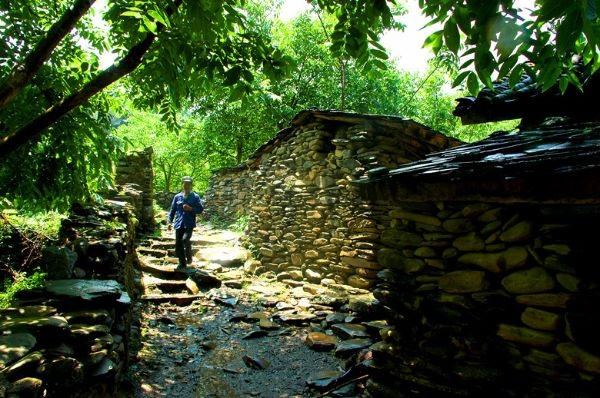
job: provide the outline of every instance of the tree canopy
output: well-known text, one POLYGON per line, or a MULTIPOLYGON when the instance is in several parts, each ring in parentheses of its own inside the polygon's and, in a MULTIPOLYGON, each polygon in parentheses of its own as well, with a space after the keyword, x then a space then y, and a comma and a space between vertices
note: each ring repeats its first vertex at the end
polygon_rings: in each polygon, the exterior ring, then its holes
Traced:
POLYGON ((470 92, 476 94, 479 88, 478 80, 491 89, 493 79, 508 78, 512 86, 519 82, 524 72, 535 79, 542 90, 546 90, 556 85, 564 92, 570 84, 581 87, 585 80, 600 68, 600 0, 567 1, 553 0, 534 0, 532 10, 519 6, 522 2, 511 0, 474 0, 470 1, 444 0, 419 0, 419 5, 433 23, 439 24, 442 28, 429 36, 426 42, 438 54, 444 47, 462 59, 461 72, 456 78, 455 86, 466 80, 470 92), (578 74, 572 59, 575 55, 587 68, 586 74, 578 74))
MULTIPOLYGON (((124 147, 114 132, 111 114, 117 112, 124 96, 138 109, 155 111, 170 132, 185 127, 189 120, 179 121, 181 109, 193 116, 203 112, 203 131, 219 132, 218 111, 224 116, 243 113, 238 100, 271 110, 268 117, 277 122, 285 121, 297 106, 317 106, 345 108, 361 111, 367 108, 388 113, 401 112, 367 93, 395 90, 394 76, 385 70, 387 54, 378 41, 384 30, 399 26, 398 8, 392 0, 307 0, 326 22, 321 28, 313 26, 312 36, 282 41, 275 37, 269 20, 261 16, 274 2, 243 0, 106 0, 106 9, 94 7, 95 0, 0 0, 0 30, 3 39, 0 48, 0 194, 36 201, 52 197, 50 208, 84 197, 110 180, 111 165, 124 147), (325 69, 305 57, 312 51, 333 60, 325 69), (110 50, 117 60, 104 70, 100 67, 99 56, 110 50), (362 80, 355 76, 381 71, 378 79, 362 80), (319 46, 301 48, 301 41, 320 40, 319 46), (320 86, 315 90, 312 82, 327 75, 320 86), (335 103, 324 91, 337 92, 335 103), (286 82, 279 90, 274 82, 286 82), (103 19, 104 28, 96 23, 103 19)), ((514 84, 524 71, 536 77, 543 90, 557 84, 563 91, 570 83, 580 87, 586 76, 573 73, 571 55, 580 55, 590 74, 597 70, 599 41, 598 0, 567 1, 537 0, 531 17, 521 12, 513 0, 418 1, 425 14, 443 27, 426 40, 439 57, 449 53, 462 61, 454 83, 466 82, 470 91, 477 92, 480 81, 489 86, 494 78, 509 77, 514 84)), ((243 137, 239 133, 235 141, 237 158, 259 134, 243 137)))

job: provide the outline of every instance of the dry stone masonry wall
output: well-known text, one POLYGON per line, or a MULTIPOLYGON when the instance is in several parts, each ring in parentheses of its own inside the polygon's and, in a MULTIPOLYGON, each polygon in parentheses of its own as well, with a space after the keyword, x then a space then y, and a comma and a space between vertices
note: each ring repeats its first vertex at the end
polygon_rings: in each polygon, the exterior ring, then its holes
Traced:
POLYGON ((376 397, 423 396, 496 396, 593 397, 600 393, 600 345, 598 341, 600 274, 593 248, 596 243, 595 226, 600 220, 600 210, 597 206, 537 205, 515 205, 484 203, 403 203, 399 201, 372 206, 373 218, 377 220, 380 238, 374 242, 381 281, 374 290, 375 296, 392 311, 389 320, 391 327, 382 333, 383 341, 373 346, 376 366, 368 390, 376 397))
POLYGON ((117 205, 111 205, 100 209, 84 206, 75 206, 72 215, 61 224, 61 246, 49 246, 44 250, 41 262, 42 269, 49 272, 45 288, 21 292, 12 308, 0 309, 0 396, 15 397, 98 397, 115 396, 119 383, 127 372, 132 319, 131 298, 135 295, 134 265, 137 259, 134 247, 135 228, 128 209, 117 205))
POLYGON ((153 200, 154 200, 153 179, 153 171, 152 166, 153 150, 151 146, 143 150, 128 152, 119 162, 116 169, 115 183, 118 191, 108 195, 110 199, 129 203, 133 208, 134 214, 139 222, 137 227, 140 232, 150 232, 154 230, 155 226, 153 200))
POLYGON ((241 215, 249 217, 248 243, 261 261, 250 270, 258 273, 275 272, 279 279, 307 280, 314 283, 333 284, 346 284, 360 288, 369 288, 375 283, 378 266, 376 260, 375 242, 379 235, 376 222, 350 182, 368 173, 376 173, 379 167, 390 168, 422 158, 428 153, 459 144, 413 121, 390 117, 378 117, 335 112, 305 111, 292 120, 292 127, 281 131, 274 139, 263 146, 243 166, 216 172, 206 196, 207 214, 230 220, 241 215))
POLYGON ((296 116, 290 128, 282 131, 241 166, 216 173, 207 196, 207 211, 230 221, 241 215, 249 217, 248 243, 260 260, 250 271, 276 273, 279 279, 303 279, 332 286, 343 284, 372 290, 381 304, 388 309, 388 327, 381 332, 382 340, 371 347, 374 358, 367 387, 373 397, 522 397, 600 397, 600 345, 597 340, 600 317, 600 279, 595 248, 600 211, 595 197, 577 201, 566 199, 550 203, 486 191, 492 187, 485 178, 460 184, 442 179, 445 189, 455 193, 449 200, 431 200, 438 187, 407 180, 403 189, 382 189, 376 184, 353 184, 364 175, 385 181, 390 169, 422 158, 428 153, 459 144, 413 122, 397 119, 308 110, 296 116), (479 187, 493 196, 477 195, 461 199, 461 187, 467 186, 477 193, 479 187))

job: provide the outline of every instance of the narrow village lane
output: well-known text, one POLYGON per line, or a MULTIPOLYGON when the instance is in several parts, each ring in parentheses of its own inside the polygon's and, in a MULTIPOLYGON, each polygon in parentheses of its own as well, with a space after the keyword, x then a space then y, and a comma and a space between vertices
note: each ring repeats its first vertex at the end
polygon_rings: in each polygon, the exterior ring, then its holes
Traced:
POLYGON ((142 273, 139 278, 145 290, 137 309, 140 340, 132 345, 135 352, 131 365, 129 392, 136 397, 264 397, 268 398, 332 396, 361 397, 365 376, 355 371, 363 368, 364 352, 378 337, 384 322, 365 318, 365 314, 375 314, 376 301, 368 292, 339 286, 328 287, 295 281, 277 281, 274 275, 253 276, 242 271, 249 254, 239 246, 239 236, 233 232, 213 229, 202 226, 197 228, 193 241, 195 260, 187 273, 175 272, 174 243, 172 234, 164 230, 162 236, 144 239, 139 248, 142 273))

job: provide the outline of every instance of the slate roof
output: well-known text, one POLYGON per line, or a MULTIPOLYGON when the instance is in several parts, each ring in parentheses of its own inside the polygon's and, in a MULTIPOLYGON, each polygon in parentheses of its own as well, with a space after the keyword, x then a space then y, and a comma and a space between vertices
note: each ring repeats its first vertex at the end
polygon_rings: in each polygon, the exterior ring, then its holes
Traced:
POLYGON ((533 126, 542 122, 545 118, 560 116, 568 117, 576 121, 583 121, 600 120, 600 112, 597 105, 600 98, 600 74, 597 73, 584 81, 583 92, 571 85, 563 95, 556 86, 542 93, 530 76, 524 75, 521 80, 515 87, 511 88, 506 79, 495 82, 492 89, 486 88, 480 91, 477 97, 468 97, 458 98, 453 115, 460 117, 464 125, 514 119, 522 119, 522 126, 533 126))
POLYGON ((443 199, 466 198, 515 197, 545 199, 575 197, 581 198, 589 196, 600 202, 600 122, 590 122, 577 124, 550 126, 543 126, 534 130, 510 133, 498 132, 483 140, 427 155, 425 159, 405 165, 393 170, 372 170, 369 178, 358 181, 358 185, 389 184, 404 190, 404 195, 414 195, 422 199, 433 198, 443 199))
POLYGON ((291 120, 290 126, 281 130, 271 139, 255 150, 249 157, 246 163, 251 163, 283 143, 297 132, 299 127, 318 122, 332 126, 366 124, 374 128, 392 130, 407 137, 406 145, 415 147, 416 158, 422 158, 422 152, 427 153, 463 144, 459 140, 449 137, 413 120, 397 116, 386 115, 368 114, 331 110, 308 109, 300 112, 291 120))

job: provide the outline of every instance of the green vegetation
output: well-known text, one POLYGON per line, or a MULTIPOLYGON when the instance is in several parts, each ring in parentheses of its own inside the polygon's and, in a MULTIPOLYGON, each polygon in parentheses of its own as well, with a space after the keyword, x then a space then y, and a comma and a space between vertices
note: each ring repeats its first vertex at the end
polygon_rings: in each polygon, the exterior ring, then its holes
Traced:
POLYGON ((43 287, 44 285, 46 274, 37 270, 30 275, 23 272, 17 273, 13 279, 5 279, 2 288, 0 291, 0 308, 5 308, 9 307, 16 294, 21 291, 30 290, 43 287))
POLYGON ((42 286, 46 275, 38 268, 36 263, 41 255, 41 250, 46 241, 57 240, 61 222, 65 215, 57 212, 37 213, 20 213, 10 208, 0 209, 0 281, 0 309, 9 306, 15 295, 20 291, 33 289, 42 286))
POLYGON ((600 0, 573 1, 535 0, 533 13, 519 8, 514 0, 483 0, 466 2, 454 0, 418 0, 423 12, 443 28, 430 35, 426 42, 437 54, 448 51, 461 58, 461 73, 455 78, 455 85, 466 82, 470 92, 476 94, 480 86, 479 81, 490 88, 493 79, 509 78, 512 86, 519 82, 523 72, 535 77, 540 87, 545 90, 557 85, 564 92, 570 84, 579 87, 588 76, 600 67, 600 0), (588 73, 576 74, 572 59, 573 55, 581 56, 583 63, 588 66, 588 73), (530 62, 523 64, 523 58, 530 62))
POLYGON ((285 24, 274 18, 283 2, 224 0, 107 0, 105 9, 89 1, 44 0, 0 1, 0 32, 3 39, 0 56, 0 197, 9 198, 18 209, 65 210, 74 201, 94 198, 94 193, 110 185, 114 163, 126 147, 156 146, 157 189, 173 190, 173 177, 183 171, 196 177, 201 183, 213 169, 236 164, 288 122, 298 110, 311 107, 344 109, 360 112, 400 114, 469 141, 485 135, 490 129, 462 129, 449 114, 454 104, 443 88, 452 82, 473 92, 498 77, 509 77, 514 85, 523 71, 535 76, 543 90, 557 84, 563 91, 570 85, 580 85, 587 75, 575 75, 570 59, 577 53, 592 72, 599 68, 600 25, 598 0, 572 1, 537 0, 532 15, 520 14, 513 0, 463 2, 454 0, 418 1, 425 14, 443 27, 426 40, 437 56, 430 69, 415 77, 397 70, 378 41, 386 29, 401 28, 402 6, 386 0, 313 0, 311 12, 285 24), (101 55, 111 53, 117 58, 110 68, 101 65, 101 55), (523 57, 532 63, 521 65, 523 57))
POLYGON ((240 216, 231 224, 229 228, 234 231, 240 233, 244 233, 248 227, 249 223, 249 217, 247 216, 241 215, 243 216, 240 216))

